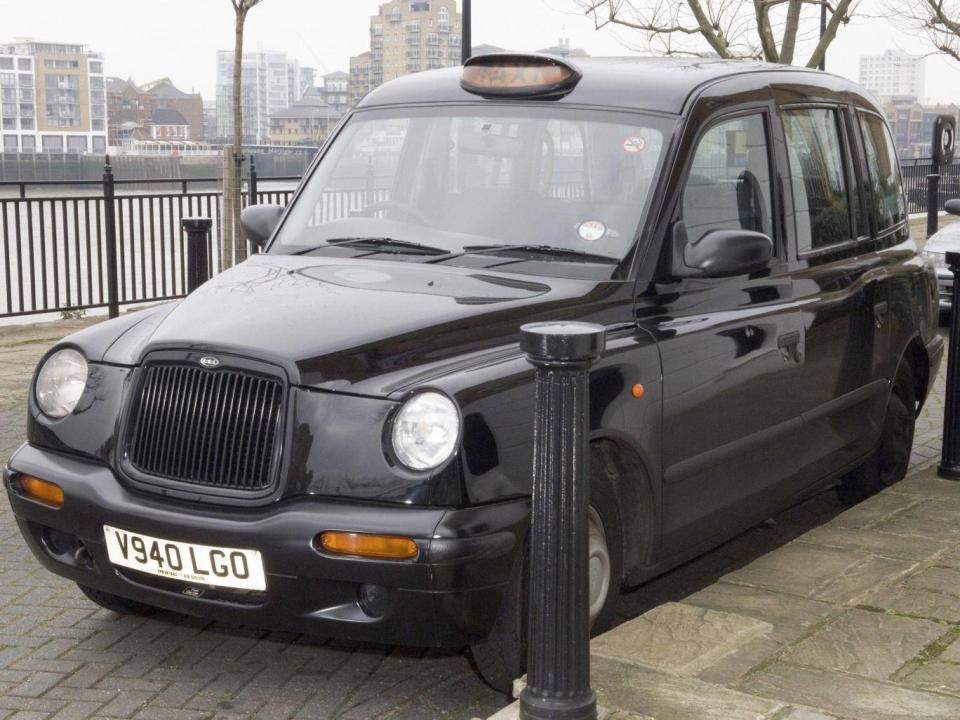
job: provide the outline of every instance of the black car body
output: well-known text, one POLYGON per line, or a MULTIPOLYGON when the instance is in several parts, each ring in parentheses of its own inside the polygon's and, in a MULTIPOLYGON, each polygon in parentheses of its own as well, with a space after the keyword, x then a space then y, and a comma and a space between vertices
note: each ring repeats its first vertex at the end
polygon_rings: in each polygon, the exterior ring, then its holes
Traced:
POLYGON ((46 416, 31 392, 27 443, 12 457, 4 475, 13 509, 30 548, 48 569, 99 592, 189 614, 360 640, 431 646, 477 645, 500 623, 521 575, 529 508, 532 429, 532 370, 518 348, 520 325, 538 320, 583 320, 607 327, 607 351, 590 372, 594 495, 602 495, 613 588, 641 583, 778 512, 819 487, 868 465, 881 443, 895 393, 909 408, 909 431, 940 361, 936 280, 910 238, 899 171, 875 100, 848 80, 818 72, 745 62, 583 60, 580 80, 550 94, 464 90, 460 68, 424 73, 390 82, 367 95, 327 142, 262 252, 216 277, 181 301, 127 315, 71 335, 50 352, 73 347, 89 361, 89 377, 75 409, 60 420, 46 416), (470 238, 497 213, 510 217, 510 242, 521 244, 551 222, 575 229, 587 248, 622 218, 613 262, 532 247, 443 253, 393 245, 378 235, 312 250, 282 244, 324 229, 324 222, 296 219, 297 207, 321 208, 322 188, 311 190, 357 122, 387 118, 354 145, 353 164, 372 169, 388 148, 413 142, 417 120, 464 116, 479 118, 454 144, 494 181, 472 197, 467 189, 430 208, 449 169, 425 166, 418 158, 432 149, 396 153, 392 201, 368 188, 384 226, 409 242, 430 243, 411 229, 433 220, 459 232, 458 218, 471 217, 470 238), (234 589, 155 576, 113 564, 105 549, 104 526, 202 546, 257 549, 263 556, 265 590, 234 589), (427 389, 453 399, 460 417, 456 451, 436 468, 411 470, 391 452, 390 427, 402 403, 427 389), (315 539, 326 530, 412 538, 416 557, 398 560, 328 553, 315 539), (632 155, 651 151, 655 134, 659 157, 647 156, 645 197, 584 201, 606 177, 608 198, 630 182, 632 155), (572 118, 556 137, 536 141, 533 156, 523 134, 527 118, 572 118), (27 475, 62 487, 62 507, 53 508, 23 492, 27 475), (612 138, 615 167, 591 172, 589 140, 612 138), (735 253, 766 235, 768 248, 758 263, 735 253), (546 182, 518 187, 528 162, 545 168, 546 182), (649 135, 615 135, 639 113, 649 135), (496 129, 501 117, 517 118, 517 131, 496 129), (561 189, 561 164, 579 187, 561 189), (276 414, 273 425, 257 424, 256 412, 276 414), (586 131, 597 117, 614 125, 586 131))

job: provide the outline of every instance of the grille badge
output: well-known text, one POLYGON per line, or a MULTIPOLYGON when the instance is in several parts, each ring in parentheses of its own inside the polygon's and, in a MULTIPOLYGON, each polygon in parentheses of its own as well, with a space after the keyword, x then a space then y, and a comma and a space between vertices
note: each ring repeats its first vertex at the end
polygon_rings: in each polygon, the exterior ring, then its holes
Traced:
POLYGON ((202 356, 199 361, 201 365, 205 367, 210 368, 216 367, 220 365, 220 362, 218 358, 211 356, 202 356))

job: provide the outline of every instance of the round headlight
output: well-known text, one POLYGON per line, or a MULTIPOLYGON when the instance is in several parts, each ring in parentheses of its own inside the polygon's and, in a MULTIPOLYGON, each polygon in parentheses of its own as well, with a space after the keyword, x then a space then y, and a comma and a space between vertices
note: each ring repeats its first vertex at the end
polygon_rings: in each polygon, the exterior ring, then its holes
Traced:
POLYGON ((460 426, 459 412, 451 399, 439 392, 423 392, 408 399, 395 417, 392 432, 392 445, 397 458, 406 466, 415 470, 427 470, 438 466, 448 459, 456 449, 460 426))
POLYGON ((45 361, 38 374, 35 391, 37 403, 44 414, 54 418, 62 418, 74 410, 84 390, 88 375, 88 365, 82 354, 73 349, 67 348, 54 353, 45 361))

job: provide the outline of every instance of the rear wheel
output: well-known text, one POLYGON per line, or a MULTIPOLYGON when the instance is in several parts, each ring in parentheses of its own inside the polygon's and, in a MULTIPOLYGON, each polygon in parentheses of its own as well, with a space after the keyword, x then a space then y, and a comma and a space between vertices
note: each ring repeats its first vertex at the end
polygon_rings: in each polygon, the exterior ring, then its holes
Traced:
POLYGON ((916 413, 916 394, 912 369, 908 361, 904 360, 898 369, 887 405, 880 439, 877 448, 867 461, 843 477, 838 488, 838 497, 846 504, 855 504, 903 479, 908 469, 914 436, 916 413))
MULTIPOLYGON (((601 633, 613 627, 622 573, 621 527, 619 511, 610 483, 595 462, 591 464, 591 501, 588 517, 589 610, 592 636, 601 633)), ((498 616, 488 635, 470 645, 471 655, 482 678, 493 688, 506 693, 510 691, 513 681, 525 673, 526 655, 529 556, 526 548, 515 564, 509 588, 502 600, 498 616)))
POLYGON ((103 608, 121 615, 151 615, 158 611, 152 606, 108 593, 86 586, 78 584, 79 588, 87 598, 103 608))

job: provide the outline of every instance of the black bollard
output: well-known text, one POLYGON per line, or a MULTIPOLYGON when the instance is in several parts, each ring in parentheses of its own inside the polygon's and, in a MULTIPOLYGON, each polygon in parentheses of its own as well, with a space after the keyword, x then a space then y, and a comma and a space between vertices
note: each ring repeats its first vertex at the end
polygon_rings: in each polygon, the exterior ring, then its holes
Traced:
POLYGON ((939 211, 940 207, 939 196, 939 189, 940 175, 935 173, 927 175, 928 184, 927 203, 927 239, 937 232, 939 227, 939 211))
POLYGON ((527 684, 520 696, 520 717, 529 720, 596 720, 596 696, 590 685, 588 527, 589 485, 589 367, 605 348, 605 329, 599 325, 575 322, 525 324, 521 329, 521 348, 536 369, 535 382, 534 453, 530 556, 527 684))
POLYGON ((946 389, 943 428, 941 461, 938 466, 938 476, 949 480, 960 480, 960 396, 960 358, 958 354, 960 350, 960 252, 946 252, 945 260, 953 275, 953 283, 951 301, 951 318, 947 360, 946 389))
POLYGON ((207 239, 212 226, 212 219, 204 217, 186 217, 181 219, 181 225, 187 236, 187 294, 191 293, 210 278, 210 272, 207 239))
POLYGON ((104 212, 104 222, 107 284, 107 302, 109 318, 116 318, 119 314, 118 253, 117 249, 115 187, 113 174, 109 156, 106 155, 103 176, 104 212))

